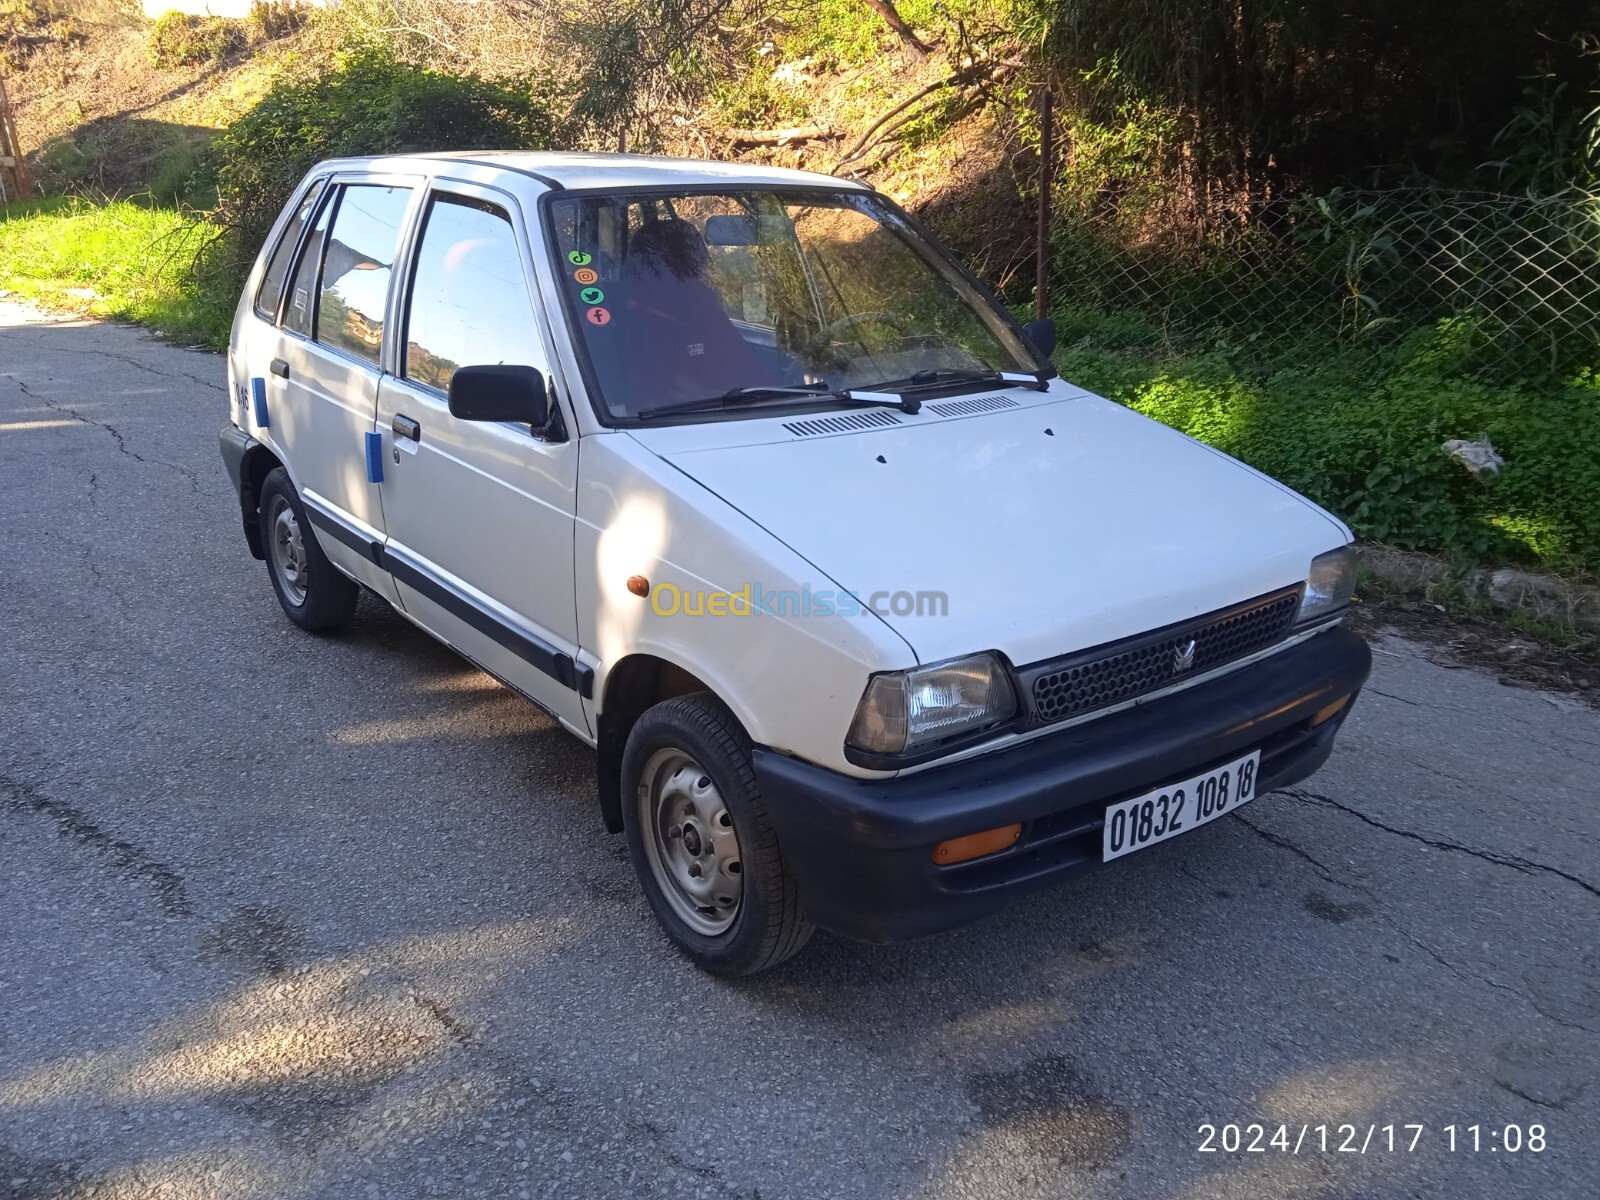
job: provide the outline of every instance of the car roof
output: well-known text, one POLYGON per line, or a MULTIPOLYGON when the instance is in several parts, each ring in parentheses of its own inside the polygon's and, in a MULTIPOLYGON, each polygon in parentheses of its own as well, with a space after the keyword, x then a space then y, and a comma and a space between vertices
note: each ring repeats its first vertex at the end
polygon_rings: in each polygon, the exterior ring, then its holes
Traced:
POLYGON ((482 167, 506 169, 533 175, 556 189, 626 189, 714 184, 796 185, 856 190, 870 190, 852 180, 818 173, 715 160, 612 153, 500 151, 463 151, 383 156, 337 160, 338 167, 402 169, 405 163, 434 164, 457 162, 482 167))

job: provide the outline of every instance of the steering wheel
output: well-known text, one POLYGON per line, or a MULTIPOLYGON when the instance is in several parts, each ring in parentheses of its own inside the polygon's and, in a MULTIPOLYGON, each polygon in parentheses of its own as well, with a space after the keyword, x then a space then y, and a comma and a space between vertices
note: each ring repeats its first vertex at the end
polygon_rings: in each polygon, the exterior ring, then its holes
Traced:
POLYGON ((847 315, 829 324, 818 336, 817 341, 820 343, 829 341, 864 324, 879 324, 888 326, 901 336, 906 335, 904 325, 892 314, 880 311, 871 311, 847 315))
POLYGON ((848 315, 830 323, 807 341, 804 350, 807 357, 820 361, 824 360, 836 368, 842 367, 849 361, 832 346, 834 341, 860 326, 874 324, 884 325, 903 338, 907 332, 901 321, 892 314, 880 311, 870 311, 848 315))

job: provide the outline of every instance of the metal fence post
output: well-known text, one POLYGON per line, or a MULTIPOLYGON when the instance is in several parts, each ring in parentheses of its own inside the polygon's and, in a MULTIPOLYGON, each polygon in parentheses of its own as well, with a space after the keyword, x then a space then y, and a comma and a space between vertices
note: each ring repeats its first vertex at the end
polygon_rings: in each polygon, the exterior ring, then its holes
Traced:
POLYGON ((1040 148, 1038 178, 1038 196, 1036 224, 1036 275, 1034 305, 1034 313, 1036 320, 1048 316, 1048 290, 1050 266, 1050 241, 1051 189, 1053 177, 1053 100, 1049 78, 1047 73, 1040 87, 1039 113, 1040 125, 1040 148))

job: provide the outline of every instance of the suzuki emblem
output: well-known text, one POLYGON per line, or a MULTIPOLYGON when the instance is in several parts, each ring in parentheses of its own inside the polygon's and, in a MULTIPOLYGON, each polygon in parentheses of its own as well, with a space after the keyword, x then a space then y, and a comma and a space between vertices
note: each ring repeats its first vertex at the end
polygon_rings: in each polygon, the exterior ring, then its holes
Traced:
POLYGON ((1185 644, 1174 649, 1173 656, 1173 674, 1181 674, 1191 669, 1194 664, 1197 643, 1195 639, 1191 639, 1185 644))

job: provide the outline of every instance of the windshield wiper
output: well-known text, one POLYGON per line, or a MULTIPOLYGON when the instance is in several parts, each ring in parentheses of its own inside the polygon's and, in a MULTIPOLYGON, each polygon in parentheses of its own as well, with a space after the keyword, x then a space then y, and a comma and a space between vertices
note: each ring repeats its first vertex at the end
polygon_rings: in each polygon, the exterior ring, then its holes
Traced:
POLYGON ((914 415, 920 408, 920 401, 885 392, 830 389, 824 384, 795 386, 754 386, 733 388, 719 396, 703 398, 657 408, 638 414, 637 419, 642 421, 680 414, 716 411, 762 400, 791 397, 823 399, 895 407, 914 415))
POLYGON ((660 407, 638 414, 638 419, 647 420, 683 413, 711 411, 770 398, 780 398, 792 396, 811 397, 829 395, 825 384, 800 386, 764 386, 736 387, 720 395, 660 407))
POLYGON ((971 383, 988 385, 998 383, 1026 386, 1039 390, 1046 390, 1048 385, 1036 374, 1028 373, 1005 372, 991 369, 924 369, 902 379, 885 381, 873 386, 898 392, 903 392, 971 383))

